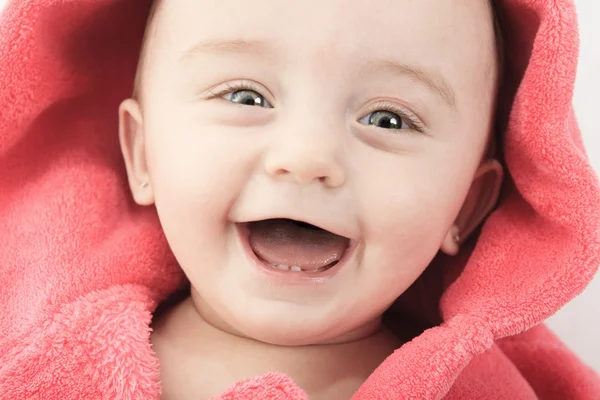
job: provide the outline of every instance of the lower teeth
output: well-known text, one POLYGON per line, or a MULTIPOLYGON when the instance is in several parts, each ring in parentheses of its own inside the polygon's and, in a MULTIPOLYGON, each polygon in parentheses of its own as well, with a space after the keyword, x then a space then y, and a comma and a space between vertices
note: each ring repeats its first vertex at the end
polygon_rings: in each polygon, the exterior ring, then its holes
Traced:
POLYGON ((303 271, 300 267, 296 266, 292 266, 290 267, 286 265, 270 264, 271 267, 276 269, 288 271, 300 272, 303 271))
POLYGON ((285 265, 269 264, 272 268, 285 271, 300 272, 314 273, 318 272, 322 272, 328 269, 334 265, 336 263, 314 270, 311 270, 307 271, 302 269, 298 266, 292 266, 290 267, 285 265))

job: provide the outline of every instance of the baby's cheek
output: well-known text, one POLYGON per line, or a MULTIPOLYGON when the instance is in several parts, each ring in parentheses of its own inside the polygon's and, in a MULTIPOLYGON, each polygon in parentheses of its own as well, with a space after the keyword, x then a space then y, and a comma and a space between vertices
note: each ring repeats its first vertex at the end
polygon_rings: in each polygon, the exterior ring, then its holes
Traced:
MULTIPOLYGON (((433 186, 424 183, 419 180, 412 180, 407 178, 396 183, 387 182, 388 188, 384 195, 378 195, 376 190, 367 191, 361 205, 362 224, 364 229, 365 249, 365 258, 369 258, 369 264, 377 264, 379 269, 393 275, 399 273, 411 275, 413 270, 424 269, 433 258, 439 249, 448 226, 449 205, 433 186)), ((385 183, 381 181, 372 185, 385 183)))
POLYGON ((164 231, 172 249, 184 269, 197 265, 214 264, 224 260, 204 260, 215 251, 225 246, 228 208, 235 198, 244 179, 244 168, 231 164, 241 160, 237 157, 228 157, 234 143, 226 143, 207 131, 191 129, 153 132, 155 136, 151 142, 150 164, 152 188, 154 192, 156 208, 164 231))
POLYGON ((223 130, 223 128, 204 124, 199 124, 190 117, 186 124, 173 124, 163 123, 150 132, 149 142, 149 157, 152 181, 157 197, 163 197, 163 202, 178 203, 179 207, 195 214, 213 216, 219 211, 226 212, 225 208, 236 197, 253 169, 252 150, 246 140, 223 130))

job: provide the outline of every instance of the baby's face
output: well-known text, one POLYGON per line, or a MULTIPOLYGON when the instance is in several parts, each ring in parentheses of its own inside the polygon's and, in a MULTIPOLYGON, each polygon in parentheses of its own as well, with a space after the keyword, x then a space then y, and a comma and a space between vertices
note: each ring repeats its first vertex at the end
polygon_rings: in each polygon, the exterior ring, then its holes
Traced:
POLYGON ((480 1, 348 0, 258 1, 223 0, 218 2, 170 0, 161 9, 150 33, 141 89, 141 113, 129 102, 122 116, 133 139, 131 180, 148 178, 149 187, 133 189, 141 204, 155 203, 170 246, 192 284, 195 305, 208 320, 233 332, 272 343, 297 344, 331 341, 377 325, 382 312, 420 275, 440 249, 452 253, 451 230, 473 183, 491 127, 496 67, 492 17, 487 3, 480 1), (315 233, 281 222, 263 226, 246 222, 282 218, 308 222, 344 237, 324 236, 314 241, 315 233), (307 270, 319 268, 334 259, 335 266, 324 272, 292 272, 269 267, 278 256, 282 265, 298 264, 307 270))

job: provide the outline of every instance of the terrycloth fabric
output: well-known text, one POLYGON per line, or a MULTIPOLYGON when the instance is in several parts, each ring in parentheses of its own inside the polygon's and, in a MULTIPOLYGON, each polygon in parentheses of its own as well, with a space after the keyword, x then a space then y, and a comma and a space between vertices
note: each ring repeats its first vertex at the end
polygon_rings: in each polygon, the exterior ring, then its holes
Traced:
MULTIPOLYGON (((129 96, 149 2, 140 0, 12 0, 0 19, 0 399, 154 399, 160 396, 159 365, 151 350, 149 324, 156 307, 186 282, 167 245, 154 210, 135 206, 129 195, 117 137, 117 105, 129 96)), ((389 316, 415 321, 415 339, 401 347, 374 372, 355 395, 355 399, 600 399, 599 377, 581 362, 540 323, 584 289, 600 263, 600 196, 598 182, 586 158, 571 105, 578 47, 575 12, 571 0, 503 0, 502 6, 506 24, 507 68, 506 91, 512 101, 502 146, 509 175, 499 206, 456 259, 440 255, 394 307, 389 316)), ((237 384, 220 399, 306 399, 304 392, 285 376, 274 373, 237 384)))

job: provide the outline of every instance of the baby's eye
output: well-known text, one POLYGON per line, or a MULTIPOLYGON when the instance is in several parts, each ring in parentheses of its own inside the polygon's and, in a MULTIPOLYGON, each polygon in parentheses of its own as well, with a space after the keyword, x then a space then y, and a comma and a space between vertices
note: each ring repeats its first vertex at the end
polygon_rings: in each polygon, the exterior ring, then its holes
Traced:
POLYGON ((394 112, 382 110, 378 110, 367 115, 358 121, 361 123, 367 125, 372 125, 379 128, 395 130, 411 129, 411 125, 404 120, 404 119, 394 112))
POLYGON ((244 89, 239 90, 231 91, 227 93, 222 96, 224 99, 240 105, 257 106, 265 108, 271 108, 271 106, 267 100, 261 95, 254 90, 244 89))

